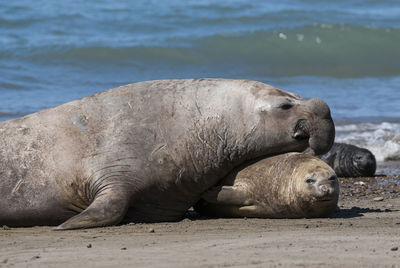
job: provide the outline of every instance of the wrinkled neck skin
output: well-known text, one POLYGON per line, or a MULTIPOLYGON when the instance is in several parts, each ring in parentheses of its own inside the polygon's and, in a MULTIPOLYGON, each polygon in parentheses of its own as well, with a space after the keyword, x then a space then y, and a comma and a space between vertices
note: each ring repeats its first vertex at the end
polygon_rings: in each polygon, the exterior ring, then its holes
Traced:
POLYGON ((354 153, 354 152, 346 150, 340 150, 340 153, 337 153, 334 166, 338 176, 343 177, 361 176, 362 175, 359 169, 355 166, 353 161, 354 153))
POLYGON ((250 160, 273 153, 277 154, 289 151, 301 151, 308 147, 307 141, 298 141, 290 137, 299 117, 281 115, 278 106, 282 100, 273 94, 283 94, 285 98, 299 104, 302 100, 298 97, 287 93, 283 93, 279 90, 257 82, 251 83, 246 82, 247 90, 239 90, 234 86, 219 87, 216 91, 198 90, 195 94, 196 98, 186 106, 195 108, 196 115, 190 117, 189 128, 178 133, 174 133, 168 129, 169 125, 160 126, 167 134, 163 136, 175 137, 176 141, 170 140, 174 147, 179 148, 179 152, 185 152, 185 164, 198 174, 208 174, 217 171, 215 175, 221 178, 234 168, 250 160), (261 98, 251 90, 259 84, 263 86, 261 98))
MULTIPOLYGON (((219 172, 228 171, 248 160, 259 156, 262 152, 260 146, 266 143, 261 131, 262 125, 259 118, 255 118, 250 114, 247 116, 239 116, 235 118, 232 116, 239 113, 241 108, 237 106, 229 108, 231 114, 224 111, 211 111, 207 114, 207 108, 196 118, 192 121, 192 127, 187 130, 186 133, 182 133, 182 137, 178 137, 176 147, 180 148, 179 153, 176 157, 177 159, 184 154, 184 165, 189 167, 198 174, 208 174, 214 170, 219 172)), ((227 174, 215 174, 219 176, 227 174)), ((168 127, 165 132, 169 132, 168 127)))

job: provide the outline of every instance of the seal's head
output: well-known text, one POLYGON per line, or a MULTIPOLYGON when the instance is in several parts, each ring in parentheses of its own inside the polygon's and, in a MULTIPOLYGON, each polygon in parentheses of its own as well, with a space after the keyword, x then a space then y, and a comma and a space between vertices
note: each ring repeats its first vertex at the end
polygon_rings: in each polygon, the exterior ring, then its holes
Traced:
POLYGON ((293 193, 293 206, 297 207, 297 209, 299 216, 310 217, 321 217, 326 216, 333 212, 337 205, 339 194, 339 183, 336 175, 333 169, 321 161, 317 161, 311 159, 306 162, 300 163, 296 173, 296 180, 293 181, 295 190, 293 193))
POLYGON ((374 156, 369 150, 361 148, 358 148, 360 149, 356 151, 350 156, 351 158, 350 162, 351 161, 354 167, 356 174, 359 174, 359 176, 373 176, 376 170, 376 160, 374 156))
POLYGON ((376 170, 376 161, 375 157, 369 150, 352 145, 346 144, 338 144, 339 148, 338 153, 338 163, 335 167, 335 171, 339 177, 360 177, 364 176, 369 177, 374 175, 376 170))
POLYGON ((311 155, 317 155, 327 153, 333 144, 335 133, 334 125, 328 105, 323 100, 316 98, 308 99, 303 99, 299 96, 273 87, 264 86, 257 87, 253 91, 256 101, 254 107, 262 120, 259 122, 263 122, 265 127, 259 129, 264 129, 264 136, 275 146, 274 151, 278 153, 291 152, 300 152, 306 150, 305 152, 311 155))

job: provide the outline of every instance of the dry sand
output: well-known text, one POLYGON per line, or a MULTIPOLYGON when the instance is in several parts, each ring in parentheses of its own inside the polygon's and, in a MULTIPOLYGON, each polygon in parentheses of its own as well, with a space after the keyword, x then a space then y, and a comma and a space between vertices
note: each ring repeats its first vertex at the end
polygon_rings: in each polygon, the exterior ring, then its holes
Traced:
POLYGON ((50 227, 18 228, 9 228, 5 227, 0 230, 0 267, 110 267, 114 266, 131 267, 290 267, 296 266, 315 267, 325 266, 340 267, 400 267, 400 198, 375 201, 366 199, 340 201, 341 211, 336 213, 335 218, 317 219, 214 219, 188 218, 180 222, 170 223, 140 224, 72 231, 51 231, 50 227))
POLYGON ((0 227, 0 267, 180 267, 325 267, 400 267, 400 185, 398 175, 370 178, 342 179, 339 209, 331 218, 315 219, 205 219, 190 212, 187 218, 180 222, 149 224, 130 224, 112 227, 70 231, 51 231, 51 227, 16 228, 0 227), (383 201, 374 201, 378 197, 382 197, 383 201))

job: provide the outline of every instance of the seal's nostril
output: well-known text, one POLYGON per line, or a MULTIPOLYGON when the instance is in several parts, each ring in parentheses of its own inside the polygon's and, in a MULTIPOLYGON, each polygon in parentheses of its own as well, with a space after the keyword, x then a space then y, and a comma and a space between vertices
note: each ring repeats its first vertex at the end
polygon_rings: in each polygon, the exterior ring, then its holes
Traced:
POLYGON ((308 122, 307 119, 299 119, 294 128, 293 137, 294 139, 298 140, 302 140, 309 139, 310 137, 310 131, 309 129, 310 127, 308 122))
POLYGON ((329 188, 325 185, 321 185, 320 188, 320 190, 324 193, 328 192, 329 190, 329 188))

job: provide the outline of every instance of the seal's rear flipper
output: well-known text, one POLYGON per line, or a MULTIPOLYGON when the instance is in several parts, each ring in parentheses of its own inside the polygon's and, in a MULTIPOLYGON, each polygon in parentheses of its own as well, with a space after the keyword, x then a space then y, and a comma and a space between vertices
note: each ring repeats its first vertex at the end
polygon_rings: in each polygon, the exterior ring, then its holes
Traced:
POLYGON ((236 186, 216 186, 203 193, 201 197, 204 200, 209 203, 223 205, 231 205, 242 206, 251 205, 251 201, 244 187, 236 186))
POLYGON ((130 199, 128 195, 117 191, 113 191, 110 189, 111 191, 102 194, 95 198, 95 200, 83 211, 79 214, 69 219, 60 225, 52 229, 55 230, 65 230, 85 228, 99 227, 118 224, 122 220, 126 213, 129 207, 129 203, 130 199))

